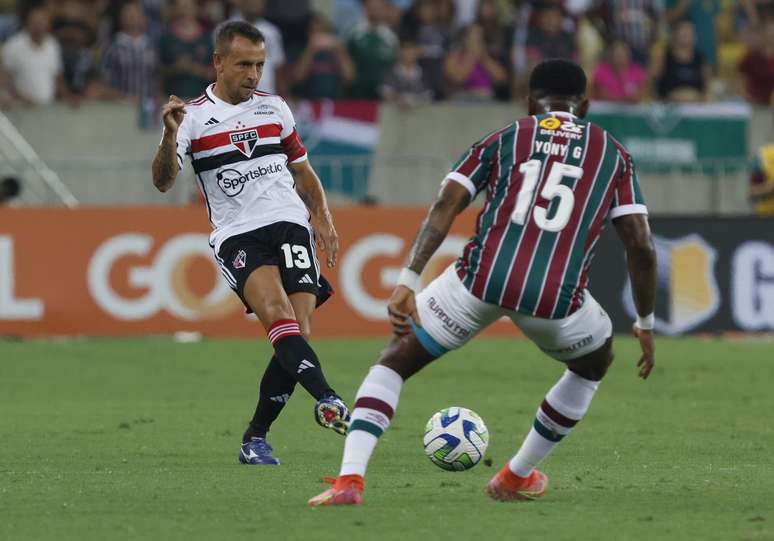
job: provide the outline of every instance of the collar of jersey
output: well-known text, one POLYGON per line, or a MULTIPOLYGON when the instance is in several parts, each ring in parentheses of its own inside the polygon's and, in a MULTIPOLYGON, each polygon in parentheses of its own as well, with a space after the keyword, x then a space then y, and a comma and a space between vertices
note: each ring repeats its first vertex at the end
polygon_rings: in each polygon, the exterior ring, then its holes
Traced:
POLYGON ((569 112, 565 111, 549 111, 544 114, 556 116, 558 115, 563 116, 568 116, 573 118, 573 119, 577 118, 577 116, 569 112))
POLYGON ((214 88, 215 82, 205 88, 205 93, 215 104, 230 107, 244 107, 250 105, 254 99, 254 95, 247 100, 236 105, 228 103, 216 96, 212 90, 214 88))

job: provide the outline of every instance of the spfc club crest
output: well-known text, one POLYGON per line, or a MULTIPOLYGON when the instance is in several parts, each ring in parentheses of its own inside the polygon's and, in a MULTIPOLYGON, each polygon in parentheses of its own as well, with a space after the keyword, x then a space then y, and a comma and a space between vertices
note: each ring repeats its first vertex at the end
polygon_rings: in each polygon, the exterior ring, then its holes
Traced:
POLYGON ((253 129, 231 132, 230 136, 231 144, 247 157, 251 156, 255 147, 256 147, 258 140, 258 134, 257 130, 253 128, 253 129))
POLYGON ((233 261, 233 267, 236 269, 240 269, 245 267, 246 261, 246 252, 240 249, 233 261))

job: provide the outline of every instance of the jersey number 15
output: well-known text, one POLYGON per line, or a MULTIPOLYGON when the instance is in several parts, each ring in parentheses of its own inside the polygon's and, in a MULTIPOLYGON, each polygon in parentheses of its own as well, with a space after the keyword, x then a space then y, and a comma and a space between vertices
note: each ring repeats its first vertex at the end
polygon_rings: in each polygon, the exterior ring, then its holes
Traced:
MULTIPOLYGON (((577 166, 556 162, 552 165, 547 179, 540 193, 540 197, 548 200, 560 198, 554 215, 551 219, 547 219, 547 209, 535 205, 532 214, 537 225, 542 229, 552 232, 559 232, 567 225, 574 206, 574 194, 571 188, 561 184, 562 179, 566 177, 580 179, 583 174, 583 169, 577 166)), ((519 172, 523 174, 523 180, 511 219, 515 224, 524 225, 527 219, 531 201, 539 179, 542 161, 535 159, 520 164, 519 172)))

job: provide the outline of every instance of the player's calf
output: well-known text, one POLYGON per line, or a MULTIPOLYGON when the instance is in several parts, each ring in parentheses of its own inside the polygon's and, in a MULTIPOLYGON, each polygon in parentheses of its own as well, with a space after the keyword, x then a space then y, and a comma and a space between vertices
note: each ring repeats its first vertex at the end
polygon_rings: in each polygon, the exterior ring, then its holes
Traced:
POLYGON ((395 339, 382 353, 378 363, 372 367, 358 390, 346 439, 340 475, 365 475, 368 462, 380 437, 389 426, 396 409, 404 381, 435 358, 421 347, 414 335, 395 339))
POLYGON ((548 393, 538 409, 532 426, 520 449, 508 464, 510 471, 520 478, 528 478, 533 472, 536 466, 546 458, 555 447, 585 415, 600 383, 584 378, 568 369, 548 393))
POLYGON ((254 415, 248 427, 243 436, 243 444, 254 438, 265 438, 272 425, 286 405, 294 391, 297 381, 283 369, 275 354, 268 364, 260 383, 260 392, 254 415))
POLYGON ((317 356, 303 336, 298 322, 290 319, 283 319, 274 322, 268 329, 268 336, 281 366, 317 400, 335 394, 324 376, 317 356))

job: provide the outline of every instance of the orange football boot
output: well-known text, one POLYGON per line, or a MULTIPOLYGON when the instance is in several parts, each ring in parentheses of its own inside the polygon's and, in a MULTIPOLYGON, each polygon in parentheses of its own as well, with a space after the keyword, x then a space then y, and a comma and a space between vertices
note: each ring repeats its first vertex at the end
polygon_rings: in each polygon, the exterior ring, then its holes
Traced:
POLYGON ((328 478, 323 480, 333 485, 333 487, 312 498, 307 502, 311 506, 361 505, 362 497, 365 483, 363 477, 359 475, 344 475, 334 479, 328 478))
POLYGON ((535 469, 527 478, 520 477, 510 471, 508 463, 491 479, 486 488, 487 494, 494 499, 501 501, 519 501, 534 500, 544 496, 547 490, 549 482, 547 475, 535 469))

